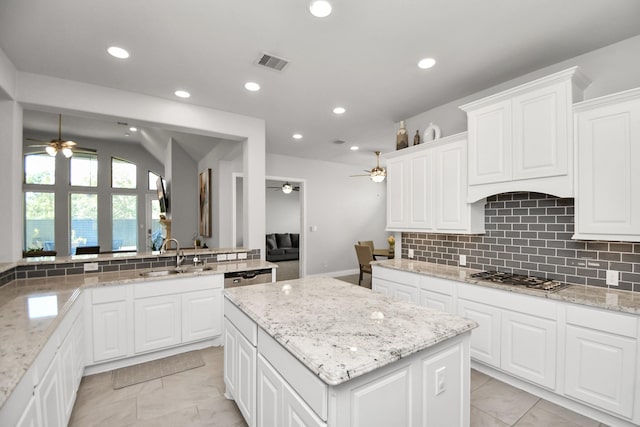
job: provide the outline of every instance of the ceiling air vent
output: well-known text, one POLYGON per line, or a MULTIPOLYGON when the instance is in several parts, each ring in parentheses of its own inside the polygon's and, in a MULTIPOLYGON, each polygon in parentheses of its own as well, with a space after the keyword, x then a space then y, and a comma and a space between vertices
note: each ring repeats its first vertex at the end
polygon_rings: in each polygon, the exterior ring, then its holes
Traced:
POLYGON ((258 64, 278 71, 282 71, 284 67, 288 64, 288 61, 268 54, 263 54, 261 58, 258 60, 258 64))

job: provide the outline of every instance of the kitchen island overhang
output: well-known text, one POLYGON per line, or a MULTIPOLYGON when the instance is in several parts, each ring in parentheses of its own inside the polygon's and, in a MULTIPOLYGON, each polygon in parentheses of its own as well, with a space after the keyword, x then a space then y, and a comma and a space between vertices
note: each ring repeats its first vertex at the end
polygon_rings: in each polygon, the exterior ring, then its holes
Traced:
POLYGON ((228 397, 235 400, 249 425, 265 425, 264 418, 277 422, 273 415, 286 416, 291 399, 278 398, 275 389, 289 390, 303 403, 303 409, 310 409, 312 425, 384 425, 391 420, 395 426, 404 420, 409 425, 424 425, 444 422, 448 425, 469 425, 469 332, 478 325, 468 319, 390 298, 332 278, 313 277, 225 291, 225 381, 228 397), (250 368, 252 356, 255 361, 253 374, 240 371, 250 368), (280 379, 267 378, 265 372, 269 372, 280 379), (280 387, 272 386, 273 381, 282 383, 280 387), (249 355, 251 345, 255 350, 255 355, 249 355))

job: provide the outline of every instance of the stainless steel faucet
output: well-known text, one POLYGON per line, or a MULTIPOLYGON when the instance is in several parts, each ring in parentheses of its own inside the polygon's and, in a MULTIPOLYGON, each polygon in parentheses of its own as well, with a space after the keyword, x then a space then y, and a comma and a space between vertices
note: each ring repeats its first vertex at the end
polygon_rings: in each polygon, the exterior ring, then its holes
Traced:
POLYGON ((184 256, 184 252, 183 251, 181 256, 180 251, 180 245, 177 239, 173 238, 168 238, 170 239, 165 239, 160 249, 160 253, 166 253, 166 251, 167 243, 172 241, 175 242, 176 246, 176 268, 180 267, 185 258, 184 256))

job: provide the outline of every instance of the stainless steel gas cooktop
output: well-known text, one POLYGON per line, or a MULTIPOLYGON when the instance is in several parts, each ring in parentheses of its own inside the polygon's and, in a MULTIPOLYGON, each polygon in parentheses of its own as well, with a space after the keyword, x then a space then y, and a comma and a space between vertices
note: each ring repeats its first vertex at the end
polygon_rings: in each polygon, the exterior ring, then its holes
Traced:
POLYGON ((549 279, 533 276, 527 276, 503 272, 489 270, 472 274, 470 277, 506 285, 518 286, 522 286, 530 289, 534 289, 544 291, 554 292, 569 286, 565 283, 559 282, 549 279))

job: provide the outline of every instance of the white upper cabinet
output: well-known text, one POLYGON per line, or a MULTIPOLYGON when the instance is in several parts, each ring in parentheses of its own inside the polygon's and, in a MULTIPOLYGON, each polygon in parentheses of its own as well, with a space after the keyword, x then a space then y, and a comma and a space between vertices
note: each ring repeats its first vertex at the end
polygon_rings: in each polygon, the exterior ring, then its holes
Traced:
POLYGON ((623 241, 640 241, 640 149, 640 88, 583 102, 575 106, 577 152, 576 195, 576 219, 574 239, 618 240, 623 241))
POLYGON ((472 202, 490 195, 513 191, 530 191, 551 194, 562 197, 574 197, 573 174, 572 103, 582 100, 584 89, 590 82, 576 67, 569 69, 461 106, 468 116, 469 141, 468 176, 469 186, 467 201, 472 202))
POLYGON ((391 153, 385 154, 387 173, 387 231, 419 231, 469 233, 484 233, 484 199, 472 204, 467 203, 467 147, 466 132, 391 153))

